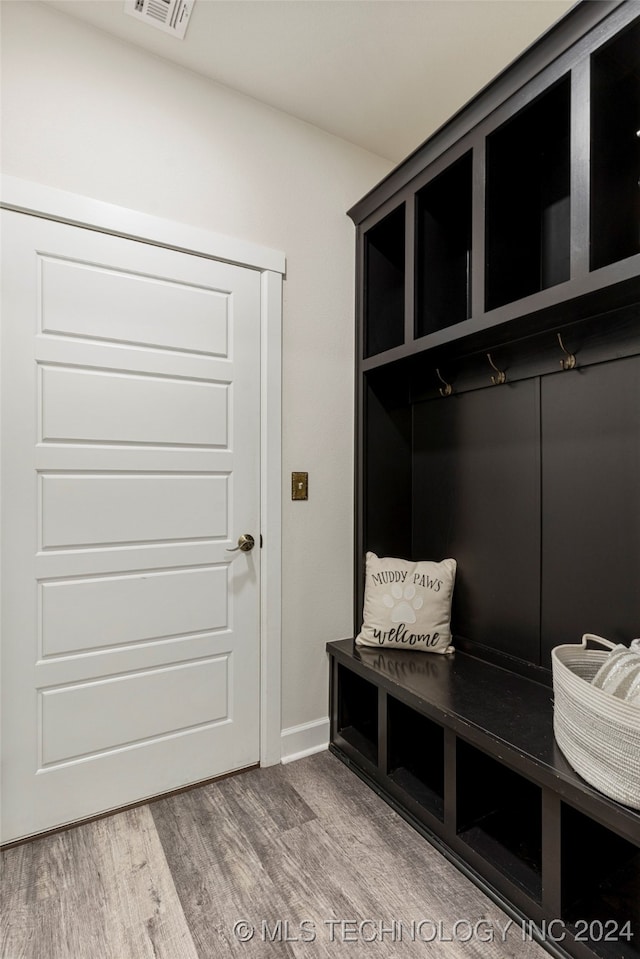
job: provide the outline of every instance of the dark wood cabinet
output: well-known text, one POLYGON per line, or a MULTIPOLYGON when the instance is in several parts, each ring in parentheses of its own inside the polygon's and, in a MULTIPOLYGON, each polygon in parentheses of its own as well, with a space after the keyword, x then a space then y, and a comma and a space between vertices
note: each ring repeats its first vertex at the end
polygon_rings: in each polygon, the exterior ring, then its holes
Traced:
POLYGON ((454 661, 418 652, 355 649, 351 640, 332 644, 332 748, 420 830, 507 907, 538 924, 558 920, 566 934, 561 942, 546 938, 547 948, 577 957, 640 958, 640 814, 602 797, 571 770, 554 744, 550 649, 592 631, 626 644, 640 632, 640 178, 640 4, 632 0, 592 0, 579 4, 349 212, 357 227, 356 632, 361 624, 365 551, 415 560, 455 557, 458 563, 452 622, 456 652, 454 661))

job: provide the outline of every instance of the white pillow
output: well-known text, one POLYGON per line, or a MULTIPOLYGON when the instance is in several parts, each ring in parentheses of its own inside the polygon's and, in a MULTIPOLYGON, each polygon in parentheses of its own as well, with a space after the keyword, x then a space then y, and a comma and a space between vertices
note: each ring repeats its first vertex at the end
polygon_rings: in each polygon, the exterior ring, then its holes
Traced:
POLYGON ((640 639, 634 639, 629 648, 621 644, 614 647, 605 660, 592 680, 593 685, 612 695, 631 703, 640 705, 640 639))
POLYGON ((422 561, 413 562, 395 558, 381 558, 369 551, 366 555, 366 576, 362 630, 355 639, 358 645, 419 650, 427 652, 444 653, 453 652, 450 624, 452 597, 457 563, 452 558, 437 562, 422 561))

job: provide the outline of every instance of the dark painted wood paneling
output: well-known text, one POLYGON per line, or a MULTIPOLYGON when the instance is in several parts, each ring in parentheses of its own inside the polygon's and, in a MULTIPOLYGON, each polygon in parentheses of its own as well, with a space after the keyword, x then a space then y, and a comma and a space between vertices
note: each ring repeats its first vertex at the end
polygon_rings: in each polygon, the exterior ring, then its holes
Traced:
POLYGON ((509 384, 415 405, 414 417, 413 552, 415 559, 440 559, 451 556, 459 562, 454 598, 454 634, 532 663, 539 663, 540 507, 539 470, 539 413, 537 380, 509 384))
POLYGON ((640 357, 631 357, 542 380, 542 470, 544 497, 542 561, 542 644, 544 663, 549 661, 551 647, 560 643, 577 643, 584 632, 593 632, 624 643, 640 633, 640 357))

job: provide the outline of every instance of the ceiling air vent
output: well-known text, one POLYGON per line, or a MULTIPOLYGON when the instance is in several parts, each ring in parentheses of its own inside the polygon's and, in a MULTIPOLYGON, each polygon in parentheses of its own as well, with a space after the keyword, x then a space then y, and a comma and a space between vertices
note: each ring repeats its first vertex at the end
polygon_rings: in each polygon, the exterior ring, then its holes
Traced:
POLYGON ((184 38, 189 19, 195 0, 125 0, 124 7, 126 13, 144 22, 180 39, 184 38))

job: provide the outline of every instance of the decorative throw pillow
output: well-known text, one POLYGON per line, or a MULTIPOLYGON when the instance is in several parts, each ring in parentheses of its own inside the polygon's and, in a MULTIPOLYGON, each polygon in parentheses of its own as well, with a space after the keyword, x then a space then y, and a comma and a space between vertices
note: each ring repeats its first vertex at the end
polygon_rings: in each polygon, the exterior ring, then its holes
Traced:
POLYGON ((640 639, 635 639, 628 648, 621 644, 614 647, 601 666, 592 681, 592 685, 630 703, 640 705, 640 639))
POLYGON ((366 577, 362 628, 355 642, 361 645, 419 650, 438 653, 452 652, 450 622, 452 597, 457 563, 452 558, 437 562, 422 561, 413 562, 395 558, 381 558, 369 551, 366 555, 366 577))

